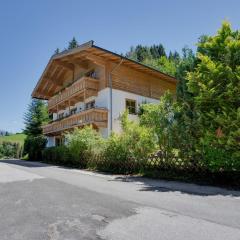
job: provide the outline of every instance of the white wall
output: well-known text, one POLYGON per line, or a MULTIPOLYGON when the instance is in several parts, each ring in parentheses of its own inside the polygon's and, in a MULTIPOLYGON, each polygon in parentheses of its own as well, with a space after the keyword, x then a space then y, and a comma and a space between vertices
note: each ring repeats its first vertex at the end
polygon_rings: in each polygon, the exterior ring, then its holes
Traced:
MULTIPOLYGON (((112 92, 112 100, 113 98, 112 106, 113 110, 112 114, 113 120, 113 131, 118 133, 121 132, 121 128, 120 117, 121 115, 125 110, 126 99, 130 99, 136 101, 137 108, 137 112, 139 107, 142 103, 157 103, 160 101, 159 100, 142 96, 135 94, 119 90, 113 89, 112 92)), ((109 110, 108 115, 108 128, 103 128, 99 129, 99 131, 103 137, 107 137, 109 136, 111 132, 110 127, 110 122, 111 118, 110 113, 110 88, 106 88, 98 92, 98 96, 96 97, 91 97, 84 102, 88 102, 95 99, 95 106, 101 108, 105 108, 109 110)), ((78 102, 80 103, 75 104, 75 106, 70 108, 78 107, 77 108, 77 112, 84 110, 85 107, 83 102, 78 102)), ((49 137, 48 146, 53 146, 51 145, 56 143, 54 137, 49 137)), ((129 119, 131 120, 138 121, 138 117, 137 115, 129 114, 129 119)), ((68 108, 62 111, 59 111, 59 113, 64 112, 66 115, 68 112, 68 108)), ((53 117, 55 121, 56 118, 55 113, 53 117)))
MULTIPOLYGON (((144 103, 155 103, 159 102, 159 100, 142 96, 135 94, 119 90, 114 89, 112 90, 113 100, 113 131, 118 132, 122 131, 121 130, 120 118, 121 114, 125 111, 126 107, 126 99, 129 99, 137 101, 136 102, 137 107, 137 111, 139 110, 139 106, 144 103)), ((138 121, 138 116, 133 114, 129 114, 129 119, 132 120, 138 121)))
MULTIPOLYGON (((109 110, 110 108, 110 95, 109 88, 106 88, 98 92, 98 95, 95 100, 95 106, 101 108, 105 108, 109 110)), ((100 129, 100 132, 103 137, 108 137, 110 133, 110 112, 108 112, 108 127, 106 128, 100 129)))
MULTIPOLYGON (((126 99, 131 99, 136 101, 137 109, 138 111, 139 106, 143 103, 155 103, 159 102, 159 100, 142 96, 135 94, 119 90, 113 89, 112 92, 112 98, 113 100, 112 105, 113 113, 112 111, 113 125, 113 131, 116 132, 121 132, 120 116, 125 110, 126 99)), ((110 133, 110 122, 111 118, 110 113, 110 89, 108 88, 104 88, 106 89, 101 90, 96 98, 96 106, 99 107, 104 107, 108 109, 109 109, 108 120, 108 126, 107 133, 108 137, 110 133)), ((138 121, 138 117, 137 115, 129 114, 129 119, 136 121, 138 121)), ((106 136, 106 130, 104 133, 105 133, 106 136)))

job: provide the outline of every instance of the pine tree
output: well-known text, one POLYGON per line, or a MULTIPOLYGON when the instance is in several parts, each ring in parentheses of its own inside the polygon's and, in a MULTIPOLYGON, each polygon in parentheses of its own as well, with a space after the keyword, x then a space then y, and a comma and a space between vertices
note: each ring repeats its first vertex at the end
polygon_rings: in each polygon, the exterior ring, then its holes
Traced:
POLYGON ((60 53, 60 49, 58 47, 54 52, 55 55, 60 53))
MULTIPOLYGON (((195 55, 192 50, 186 46, 182 49, 182 57, 183 58, 179 59, 179 63, 177 68, 176 77, 178 80, 179 81, 177 87, 177 96, 178 100, 187 101, 192 99, 192 95, 189 91, 187 85, 187 76, 188 72, 192 72, 194 69, 197 63, 197 61, 195 55)), ((174 59, 174 54, 172 54, 172 55, 174 59)))
POLYGON ((48 122, 48 116, 47 107, 44 101, 36 99, 32 99, 31 103, 28 106, 27 112, 25 113, 24 117, 25 131, 24 129, 25 134, 29 135, 30 136, 37 136, 42 134, 42 130, 41 126, 45 123, 48 122))
POLYGON ((164 48, 162 44, 156 45, 154 43, 154 45, 150 47, 150 50, 151 56, 154 60, 155 59, 159 58, 163 56, 166 56, 166 53, 164 48))
POLYGON ((68 49, 68 50, 73 49, 77 47, 78 47, 78 43, 76 39, 75 38, 74 36, 73 39, 69 42, 68 49))
POLYGON ((28 109, 24 116, 25 129, 24 132, 27 136, 27 137, 24 142, 24 154, 28 154, 28 158, 31 160, 36 160, 40 161, 42 158, 42 151, 44 148, 46 144, 46 140, 44 136, 42 134, 42 125, 48 122, 48 116, 47 107, 44 101, 36 99, 32 99, 31 103, 28 105, 28 109))

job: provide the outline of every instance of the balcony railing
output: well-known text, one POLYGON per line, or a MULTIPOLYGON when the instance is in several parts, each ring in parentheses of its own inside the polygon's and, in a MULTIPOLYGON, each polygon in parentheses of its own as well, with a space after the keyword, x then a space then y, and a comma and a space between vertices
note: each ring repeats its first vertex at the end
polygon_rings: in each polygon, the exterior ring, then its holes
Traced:
POLYGON ((99 83, 99 80, 89 77, 82 77, 71 85, 56 95, 49 99, 48 104, 49 111, 53 110, 53 109, 57 110, 56 105, 61 104, 59 106, 64 108, 68 105, 68 101, 72 101, 76 100, 77 101, 81 99, 82 98, 83 99, 92 96, 97 96, 99 83))
POLYGON ((81 127, 85 125, 89 125, 91 124, 98 128, 105 128, 107 127, 108 115, 108 110, 103 108, 93 108, 91 109, 85 110, 75 114, 71 115, 70 116, 60 120, 56 121, 53 122, 44 126, 43 127, 43 134, 51 134, 56 133, 56 134, 64 131, 69 130, 75 127, 81 127))

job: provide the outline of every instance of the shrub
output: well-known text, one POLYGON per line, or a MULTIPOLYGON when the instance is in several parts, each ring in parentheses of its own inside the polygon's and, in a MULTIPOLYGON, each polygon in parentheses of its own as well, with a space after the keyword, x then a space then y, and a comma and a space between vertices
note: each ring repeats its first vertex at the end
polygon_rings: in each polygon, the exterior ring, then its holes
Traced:
POLYGON ((122 133, 118 134, 112 134, 108 139, 104 139, 91 127, 85 127, 81 129, 76 129, 72 132, 65 135, 66 141, 66 146, 48 148, 43 151, 43 157, 44 161, 51 163, 77 166, 83 168, 89 168, 122 173, 138 171, 144 164, 144 162, 148 160, 149 155, 156 150, 156 139, 153 133, 150 129, 135 122, 129 121, 127 117, 127 112, 122 115, 122 133))
MULTIPOLYGON (((105 170, 110 169, 111 171, 124 173, 125 172, 134 172, 138 171, 142 167, 143 167, 149 156, 152 153, 156 150, 156 139, 152 131, 148 128, 144 126, 140 126, 138 123, 128 120, 128 114, 126 111, 122 116, 121 121, 122 129, 122 133, 118 134, 112 134, 106 141, 105 147, 103 151, 103 156, 104 160, 105 170)), ((100 167, 104 168, 104 166, 100 167)))
POLYGON ((209 146, 205 146, 204 151, 204 156, 203 161, 207 169, 212 172, 235 171, 240 171, 240 157, 239 153, 226 150, 227 149, 217 147, 209 146))
POLYGON ((159 146, 159 150, 163 153, 166 159, 171 158, 173 152, 176 147, 176 144, 178 140, 177 129, 178 125, 176 120, 176 116, 179 112, 179 108, 175 101, 173 96, 168 92, 167 92, 160 98, 160 102, 157 104, 144 104, 143 109, 143 113, 141 116, 140 121, 141 125, 149 127, 154 133, 156 137, 159 146))
POLYGON ((68 165, 70 166, 73 165, 73 159, 71 154, 69 150, 66 146, 56 146, 58 147, 53 147, 45 148, 42 152, 42 157, 43 161, 49 163, 53 164, 68 165))
POLYGON ((16 142, 11 142, 5 141, 1 143, 0 144, 0 158, 20 158, 22 155, 22 147, 20 143, 16 142))
POLYGON ((102 138, 92 127, 87 126, 81 129, 74 129, 74 131, 65 135, 66 139, 66 145, 69 150, 70 151, 72 156, 72 160, 80 167, 85 167, 87 166, 87 162, 90 161, 93 156, 97 154, 100 154, 104 140, 102 138))
POLYGON ((29 160, 34 161, 41 161, 42 159, 42 151, 45 147, 47 142, 46 138, 41 135, 37 136, 27 136, 24 143, 24 154, 28 154, 28 156, 29 160))

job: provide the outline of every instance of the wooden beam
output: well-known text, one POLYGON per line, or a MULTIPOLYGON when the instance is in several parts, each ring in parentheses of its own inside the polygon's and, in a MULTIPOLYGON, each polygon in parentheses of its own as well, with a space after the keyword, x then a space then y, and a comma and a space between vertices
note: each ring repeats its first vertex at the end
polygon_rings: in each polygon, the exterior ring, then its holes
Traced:
POLYGON ((52 78, 46 77, 43 78, 47 80, 45 81, 50 81, 51 82, 58 87, 59 87, 63 86, 61 85, 57 82, 55 82, 57 81, 52 78))
POLYGON ((74 61, 74 63, 84 69, 88 69, 88 64, 86 60, 82 60, 78 58, 76 58, 72 61, 74 61))
POLYGON ((98 65, 105 66, 106 62, 104 58, 98 56, 93 54, 88 54, 90 55, 86 56, 86 58, 98 65))
POLYGON ((62 67, 72 71, 74 70, 74 65, 71 63, 67 63, 69 62, 62 61, 58 59, 57 59, 52 62, 62 67))

